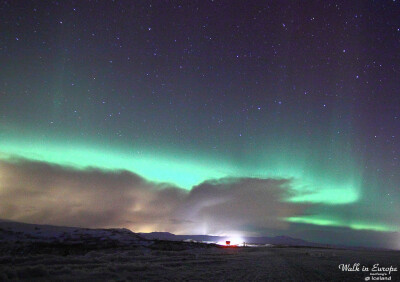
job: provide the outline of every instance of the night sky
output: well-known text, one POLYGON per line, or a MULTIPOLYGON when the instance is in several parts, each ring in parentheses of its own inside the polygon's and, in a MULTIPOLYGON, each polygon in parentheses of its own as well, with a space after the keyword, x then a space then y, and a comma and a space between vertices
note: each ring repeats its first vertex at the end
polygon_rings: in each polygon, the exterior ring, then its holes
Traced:
POLYGON ((400 248, 400 2, 394 1, 157 1, 0 1, 0 217, 27 222, 95 226, 122 226, 137 231, 169 231, 178 233, 211 234, 290 235, 320 242, 400 248))

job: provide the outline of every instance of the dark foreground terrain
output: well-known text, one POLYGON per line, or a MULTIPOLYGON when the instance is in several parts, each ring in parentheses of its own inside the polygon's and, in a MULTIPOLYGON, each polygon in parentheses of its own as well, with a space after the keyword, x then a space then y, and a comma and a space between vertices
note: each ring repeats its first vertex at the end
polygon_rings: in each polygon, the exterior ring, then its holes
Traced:
POLYGON ((216 281, 375 281, 379 278, 392 279, 389 281, 400 281, 399 271, 372 271, 373 264, 377 264, 381 267, 391 267, 398 268, 400 263, 400 251, 352 250, 305 247, 287 247, 281 246, 234 248, 225 248, 215 245, 193 243, 147 240, 125 229, 91 229, 65 228, 29 225, 29 228, 18 224, 0 225, 0 281, 137 281, 198 281, 203 280, 216 281), (348 264, 352 267, 359 262, 359 271, 341 271, 339 264, 348 264), (370 271, 362 271, 362 266, 369 267, 370 271))

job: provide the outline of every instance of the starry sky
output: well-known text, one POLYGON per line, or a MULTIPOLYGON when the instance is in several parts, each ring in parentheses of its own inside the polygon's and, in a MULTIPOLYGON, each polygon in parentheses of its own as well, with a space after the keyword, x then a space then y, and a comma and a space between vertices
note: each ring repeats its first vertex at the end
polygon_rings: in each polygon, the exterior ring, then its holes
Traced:
POLYGON ((3 218, 29 222, 91 226, 124 226, 136 231, 169 231, 177 233, 212 234, 290 235, 320 242, 400 248, 400 11, 398 1, 133 1, 89 1, 0 1, 0 177, 1 213, 3 218))

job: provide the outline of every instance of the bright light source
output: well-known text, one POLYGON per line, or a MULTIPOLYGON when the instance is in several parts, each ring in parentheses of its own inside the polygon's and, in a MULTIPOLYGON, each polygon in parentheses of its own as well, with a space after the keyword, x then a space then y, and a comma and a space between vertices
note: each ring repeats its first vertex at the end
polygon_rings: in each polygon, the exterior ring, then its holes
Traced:
POLYGON ((227 245, 226 242, 229 241, 230 241, 230 246, 243 246, 244 239, 241 237, 237 236, 233 237, 234 236, 230 237, 226 237, 224 241, 221 241, 216 244, 225 246, 227 245))

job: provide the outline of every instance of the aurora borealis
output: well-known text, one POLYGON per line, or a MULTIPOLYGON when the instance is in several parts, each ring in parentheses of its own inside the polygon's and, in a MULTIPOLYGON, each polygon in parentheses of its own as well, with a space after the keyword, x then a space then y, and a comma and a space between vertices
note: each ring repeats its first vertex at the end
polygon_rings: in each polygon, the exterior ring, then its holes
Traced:
POLYGON ((377 245, 387 237, 398 238, 386 243, 385 247, 400 248, 400 97, 399 93, 400 33, 400 4, 394 1, 115 1, 2 1, 0 5, 2 31, 0 37, 0 194, 3 198, 0 216, 15 220, 46 223, 45 212, 54 214, 49 223, 100 226, 126 226, 135 231, 155 230, 214 234, 232 232, 255 235, 288 234, 318 241, 357 245, 357 240, 346 240, 350 233, 366 237, 360 244, 377 245), (96 207, 93 198, 106 198, 111 193, 115 199, 105 202, 103 209, 96 207), (74 221, 75 216, 87 213, 93 221, 74 221), (324 232, 339 234, 338 239, 325 239, 324 232), (69 216, 58 216, 57 202, 69 216))

